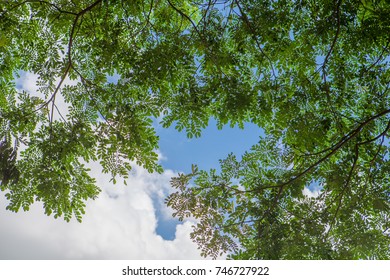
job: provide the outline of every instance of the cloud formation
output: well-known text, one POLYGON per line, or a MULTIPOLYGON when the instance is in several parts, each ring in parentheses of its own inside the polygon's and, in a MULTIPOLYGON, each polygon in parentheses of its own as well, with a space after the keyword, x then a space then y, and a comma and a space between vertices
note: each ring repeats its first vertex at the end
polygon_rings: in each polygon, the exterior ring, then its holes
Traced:
POLYGON ((128 180, 128 187, 121 184, 114 185, 109 182, 109 176, 101 173, 96 163, 93 167, 93 174, 102 188, 102 192, 96 200, 88 202, 82 224, 74 220, 69 223, 43 215, 42 203, 35 203, 28 212, 13 213, 5 210, 6 200, 2 194, 0 198, 0 222, 2 226, 0 230, 0 259, 7 259, 197 259, 201 257, 194 243, 189 238, 192 222, 190 221, 177 225, 174 240, 165 240, 156 233, 157 221, 156 212, 160 212, 154 204, 151 197, 158 197, 162 206, 165 195, 170 191, 169 180, 174 172, 168 170, 161 174, 151 174, 136 166, 133 173, 128 180))

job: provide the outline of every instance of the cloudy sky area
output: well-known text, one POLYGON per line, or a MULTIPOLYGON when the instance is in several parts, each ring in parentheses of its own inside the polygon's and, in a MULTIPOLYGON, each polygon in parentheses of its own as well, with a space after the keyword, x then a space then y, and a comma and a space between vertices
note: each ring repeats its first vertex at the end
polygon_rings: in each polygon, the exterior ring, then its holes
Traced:
MULTIPOLYGON (((164 204, 164 199, 172 190, 169 183, 171 177, 180 172, 189 172, 192 163, 197 163, 202 169, 218 168, 218 160, 225 157, 230 151, 239 155, 256 143, 261 132, 255 126, 249 125, 245 130, 226 128, 221 131, 216 129, 215 122, 210 122, 210 128, 205 130, 202 137, 198 139, 187 139, 184 133, 179 133, 172 129, 165 129, 155 126, 160 137, 160 152, 165 172, 161 174, 150 174, 138 166, 134 168, 126 186, 120 182, 115 185, 109 183, 110 176, 101 173, 99 164, 91 164, 92 174, 103 191, 95 201, 88 201, 82 224, 73 219, 70 223, 44 215, 41 202, 33 204, 29 211, 16 213, 5 210, 7 203, 3 193, 0 194, 0 259, 201 259, 197 246, 188 238, 195 221, 187 220, 183 224, 172 218, 172 213, 164 204)), ((23 73, 16 83, 18 90, 25 90, 32 93, 36 91, 36 76, 28 73, 23 73)), ((64 116, 64 103, 58 98, 57 103, 64 116)))

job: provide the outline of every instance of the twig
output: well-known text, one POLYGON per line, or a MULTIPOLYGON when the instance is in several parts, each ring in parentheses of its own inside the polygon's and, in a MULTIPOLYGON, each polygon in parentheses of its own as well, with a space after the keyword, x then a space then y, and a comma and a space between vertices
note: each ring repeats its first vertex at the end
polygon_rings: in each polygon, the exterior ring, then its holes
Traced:
POLYGON ((377 136, 371 139, 361 142, 357 143, 357 145, 364 145, 375 141, 381 137, 385 136, 385 135, 390 128, 390 121, 389 121, 386 127, 382 133, 381 133, 377 136))
MULTIPOLYGON (((51 115, 49 120, 50 124, 51 124, 53 120, 53 116, 55 103, 56 94, 57 94, 61 87, 69 72, 71 65, 71 64, 69 61, 68 63, 65 70, 63 75, 60 81, 55 90, 50 98, 46 103, 47 106, 50 102, 52 102, 52 106, 51 115)), ((43 108, 43 105, 40 107, 43 108)))
POLYGON ((351 181, 352 175, 356 167, 359 156, 359 149, 357 143, 355 146, 355 155, 352 166, 349 172, 347 180, 340 194, 339 195, 339 201, 333 218, 329 228, 325 236, 325 240, 328 237, 334 225, 339 211, 341 207, 342 200, 344 196, 345 192, 349 185, 351 181))
MULTIPOLYGON (((202 40, 204 45, 205 45, 207 48, 208 44, 204 37, 200 32, 197 27, 197 26, 189 16, 179 9, 169 0, 168 1, 169 5, 177 12, 183 17, 187 19, 190 22, 198 36, 199 36, 200 40, 202 40)), ((226 73, 219 67, 218 66, 218 70, 226 77, 227 77, 226 73)), ((211 57, 213 58, 211 58, 216 65, 217 65, 216 60, 214 56, 211 57)))
POLYGON ((384 54, 387 50, 387 49, 390 44, 390 38, 389 38, 387 43, 385 47, 383 49, 381 53, 375 62, 370 65, 363 73, 364 74, 369 72, 382 58, 384 54))
MULTIPOLYGON (((286 182, 277 185, 271 186, 267 186, 260 188, 261 189, 276 188, 280 188, 292 183, 305 175, 310 172, 316 167, 323 162, 332 156, 344 146, 352 139, 357 136, 364 127, 373 121, 389 113, 390 113, 390 109, 381 112, 369 118, 354 129, 348 134, 342 138, 339 142, 334 145, 330 152, 300 173, 286 182)), ((249 192, 258 191, 259 188, 254 188, 256 189, 246 191, 249 192)))
POLYGON ((198 29, 197 26, 190 17, 183 12, 174 5, 172 3, 170 0, 168 0, 169 5, 177 12, 183 17, 187 19, 191 24, 198 35, 202 40, 203 38, 203 36, 198 29))
POLYGON ((260 51, 269 62, 271 67, 272 72, 274 77, 276 78, 276 76, 274 68, 272 61, 269 56, 265 53, 260 43, 256 37, 254 30, 251 23, 250 22, 248 17, 244 12, 241 6, 238 1, 239 0, 235 0, 237 6, 245 23, 250 30, 252 34, 252 36, 257 46, 260 51))
MULTIPOLYGON (((52 102, 52 106, 51 115, 49 120, 50 122, 50 127, 53 120, 54 109, 55 103, 56 95, 67 76, 71 67, 72 67, 72 51, 74 36, 75 28, 80 17, 92 9, 102 1, 103 0, 98 0, 91 5, 81 11, 77 14, 72 26, 72 28, 69 36, 68 49, 67 55, 68 59, 68 63, 63 75, 60 81, 50 99, 46 102, 47 104, 51 102, 52 102)), ((43 108, 42 105, 41 108, 43 108)))
POLYGON ((336 33, 334 37, 333 41, 327 54, 324 60, 322 67, 324 72, 325 72, 325 67, 331 54, 332 53, 339 35, 340 31, 340 8, 342 0, 339 0, 337 4, 336 10, 337 22, 337 28, 336 33))

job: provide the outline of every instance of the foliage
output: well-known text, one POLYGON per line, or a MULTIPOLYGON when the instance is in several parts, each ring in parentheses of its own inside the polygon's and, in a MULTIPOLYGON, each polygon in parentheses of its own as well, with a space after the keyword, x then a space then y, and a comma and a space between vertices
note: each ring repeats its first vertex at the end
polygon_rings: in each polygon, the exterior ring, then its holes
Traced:
MULTIPOLYGON (((199 220, 192 234, 203 254, 215 257, 227 251, 232 259, 352 259, 361 258, 388 259, 390 250, 390 208, 388 133, 390 127, 389 86, 390 5, 385 1, 239 1, 227 2, 226 11, 214 11, 226 21, 219 44, 231 47, 231 59, 218 69, 227 74, 221 77, 233 96, 229 98, 220 93, 212 107, 218 110, 213 114, 221 121, 250 121, 265 129, 265 136, 238 160, 233 154, 221 161, 221 170, 199 171, 194 165, 192 173, 172 178, 172 186, 178 190, 167 198, 167 204, 174 209, 180 220, 191 215, 199 220), (316 190, 318 195, 306 196, 307 189, 316 190), (234 109, 228 109, 229 101, 236 105, 234 109)), ((217 15, 209 12, 203 16, 206 25, 216 21, 217 15)), ((220 74, 216 68, 214 74, 206 73, 208 78, 220 74)))
POLYGON ((194 215, 199 221, 192 235, 204 254, 215 257, 224 252, 236 259, 272 259, 389 258, 390 249, 388 132, 390 128, 389 85, 390 5, 384 0, 289 1, 253 0, 209 1, 167 0, 126 1, 112 0, 1 0, 0 5, 0 168, 1 190, 5 191, 11 211, 26 210, 36 200, 43 202, 46 214, 81 220, 86 199, 96 198, 100 190, 84 163, 92 160, 100 162, 105 172, 126 178, 133 162, 154 173, 163 171, 157 162, 158 139, 151 120, 161 116, 164 127, 174 125, 191 137, 199 137, 211 117, 216 118, 219 128, 226 124, 242 126, 250 121, 264 129, 265 135, 240 159, 232 155, 221 161, 221 171, 200 171, 194 166, 191 174, 181 174, 171 182, 178 191, 166 199, 179 219, 194 215), (22 70, 38 75, 37 92, 31 93, 15 89, 15 78, 22 70), (317 197, 303 196, 303 189, 316 187, 321 190, 317 197), (66 113, 57 104, 62 97, 68 106, 66 113), (119 77, 115 83, 109 77, 119 77))

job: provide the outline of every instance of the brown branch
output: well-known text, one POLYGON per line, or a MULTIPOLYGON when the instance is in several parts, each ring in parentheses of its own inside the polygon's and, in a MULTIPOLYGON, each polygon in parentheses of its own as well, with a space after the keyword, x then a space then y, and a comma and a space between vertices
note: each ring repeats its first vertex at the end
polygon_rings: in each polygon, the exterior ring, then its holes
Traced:
POLYGON ((337 207, 333 218, 329 228, 325 236, 325 239, 327 239, 336 221, 337 216, 339 211, 340 211, 343 198, 345 194, 345 192, 350 184, 354 170, 356 169, 357 163, 359 156, 359 147, 357 143, 355 146, 355 155, 352 166, 349 172, 347 180, 340 194, 339 195, 339 199, 337 207))
POLYGON ((18 8, 18 7, 23 5, 27 3, 39 3, 49 5, 55 8, 58 12, 66 14, 69 14, 75 16, 77 15, 77 13, 65 10, 62 9, 55 4, 46 1, 40 0, 26 0, 24 1, 19 3, 10 8, 10 10, 7 10, 3 12, 0 16, 1 17, 7 12, 11 11, 14 9, 18 8))
POLYGON ((390 127, 390 121, 389 121, 384 131, 377 136, 371 139, 369 139, 365 141, 357 143, 357 145, 364 145, 375 141, 381 137, 385 136, 385 134, 389 131, 390 127))
POLYGON ((331 54, 332 53, 337 41, 338 37, 340 33, 340 8, 342 0, 339 0, 337 3, 336 11, 337 23, 337 28, 336 33, 334 37, 333 41, 327 54, 324 60, 322 67, 324 72, 325 72, 325 65, 326 65, 331 54))
POLYGON ((322 65, 324 85, 324 89, 329 107, 332 114, 337 124, 340 125, 340 132, 342 129, 341 124, 337 115, 334 109, 333 109, 330 92, 326 77, 326 65, 333 50, 336 44, 340 31, 340 10, 341 0, 339 0, 337 4, 336 10, 337 24, 337 30, 329 50, 326 56, 322 65))
POLYGON ((72 26, 72 28, 69 36, 68 49, 67 55, 68 57, 68 63, 65 70, 63 75, 60 81, 50 99, 46 102, 47 104, 51 102, 52 102, 52 106, 51 115, 49 120, 51 125, 53 121, 54 110, 55 104, 56 95, 67 76, 71 67, 72 67, 72 52, 73 42, 74 38, 75 28, 80 17, 84 15, 86 13, 91 10, 103 0, 98 0, 91 5, 81 11, 77 14, 72 26))
POLYGON ((8 10, 4 10, 0 15, 0 17, 3 17, 6 13, 7 12, 11 11, 19 7, 20 6, 24 5, 26 3, 30 1, 27 0, 25 1, 24 1, 13 6, 8 10))
POLYGON ((190 17, 179 9, 174 5, 172 3, 170 0, 167 0, 170 6, 183 17, 187 19, 191 24, 198 35, 202 40, 203 38, 203 37, 201 33, 199 31, 196 24, 193 21, 190 17))
MULTIPOLYGON (((275 188, 280 188, 292 183, 305 175, 310 172, 316 167, 329 158, 337 152, 351 140, 359 134, 364 127, 373 121, 389 113, 390 113, 390 109, 381 112, 367 119, 345 136, 337 143, 333 147, 330 152, 300 173, 286 182, 277 185, 271 186, 265 186, 260 189, 275 188)), ((249 192, 258 191, 259 189, 257 188, 252 190, 246 191, 249 192)))
POLYGON ((342 131, 342 125, 340 121, 340 117, 337 114, 333 107, 332 99, 331 97, 329 85, 327 82, 325 68, 323 68, 323 72, 324 88, 329 109, 327 110, 332 114, 334 119, 337 124, 337 129, 338 127, 339 131, 342 131))
POLYGON ((61 8, 54 4, 46 1, 40 0, 29 0, 25 2, 35 3, 34 2, 38 3, 45 4, 49 5, 55 8, 58 12, 68 14, 75 16, 77 15, 77 13, 61 9, 61 8))
POLYGON ((387 43, 385 47, 383 49, 381 53, 375 62, 374 62, 362 73, 364 74, 369 72, 382 58, 385 52, 389 50, 386 49, 389 47, 390 43, 390 38, 389 38, 387 43))
MULTIPOLYGON (((207 41, 198 29, 197 26, 189 16, 179 9, 169 0, 167 0, 170 6, 183 17, 185 18, 190 22, 198 36, 205 46, 206 47, 208 47, 208 43, 207 41)), ((223 75, 227 77, 226 73, 225 73, 219 66, 218 69, 222 74, 223 75)), ((211 57, 211 58, 216 65, 217 65, 216 60, 214 56, 211 57)))
POLYGON ((205 32, 206 30, 206 25, 207 27, 206 21, 207 15, 211 7, 215 5, 215 1, 213 4, 211 0, 209 0, 209 3, 208 1, 207 7, 204 13, 204 14, 200 20, 201 23, 203 20, 203 30, 201 31, 205 32))
POLYGON ((144 25, 134 36, 135 37, 143 32, 150 23, 150 17, 153 9, 154 3, 154 2, 155 1, 151 0, 149 11, 147 16, 146 21, 144 25))
POLYGON ((371 160, 370 163, 372 165, 378 156, 383 145, 385 137, 385 135, 382 135, 381 143, 380 144, 377 150, 377 151, 371 160))
POLYGON ((55 99, 57 94, 61 87, 69 72, 71 65, 71 64, 69 61, 66 67, 63 75, 61 79, 51 97, 46 103, 47 106, 50 102, 52 102, 52 106, 51 115, 49 120, 50 124, 51 125, 53 121, 54 108, 55 104, 55 99))
POLYGON ((302 155, 299 156, 301 157, 310 157, 319 155, 324 153, 333 149, 336 144, 334 146, 326 148, 318 152, 310 153, 306 153, 302 155))
POLYGON ((96 103, 96 108, 95 108, 107 124, 112 128, 111 124, 107 121, 107 117, 103 114, 101 109, 99 108, 98 101, 92 94, 86 84, 88 84, 100 89, 100 90, 104 90, 103 89, 88 79, 86 78, 72 65, 72 69, 78 74, 80 79, 81 79, 82 84, 90 98, 92 100, 96 103))
POLYGON ((69 38, 68 47, 68 59, 70 64, 72 64, 71 49, 72 51, 74 37, 75 29, 78 21, 80 17, 81 17, 86 13, 91 10, 100 3, 102 2, 102 0, 98 0, 92 4, 78 13, 77 14, 75 19, 73 23, 69 38))
POLYGON ((73 45, 74 35, 76 25, 79 18, 79 15, 77 15, 73 23, 68 43, 68 50, 67 54, 68 60, 70 64, 71 66, 72 64, 72 56, 71 54, 73 45))
MULTIPOLYGON (((390 129, 390 121, 387 126, 383 132, 377 136, 371 139, 362 142, 356 143, 359 145, 363 145, 374 141, 385 135, 390 129)), ((334 149, 335 146, 337 146, 337 142, 336 144, 332 146, 322 150, 318 152, 312 153, 307 153, 299 156, 302 157, 309 157, 319 155, 326 152, 331 150, 334 149)))
POLYGON ((89 6, 84 9, 77 14, 80 16, 81 16, 91 10, 96 6, 102 2, 102 0, 98 0, 96 1, 89 6))
POLYGON ((272 72, 274 77, 276 78, 276 76, 274 68, 272 61, 268 55, 266 54, 257 38, 256 37, 255 32, 251 23, 249 20, 248 16, 246 14, 243 10, 238 0, 235 0, 237 6, 245 23, 251 32, 252 34, 252 36, 257 46, 260 51, 269 62, 271 67, 272 72))

